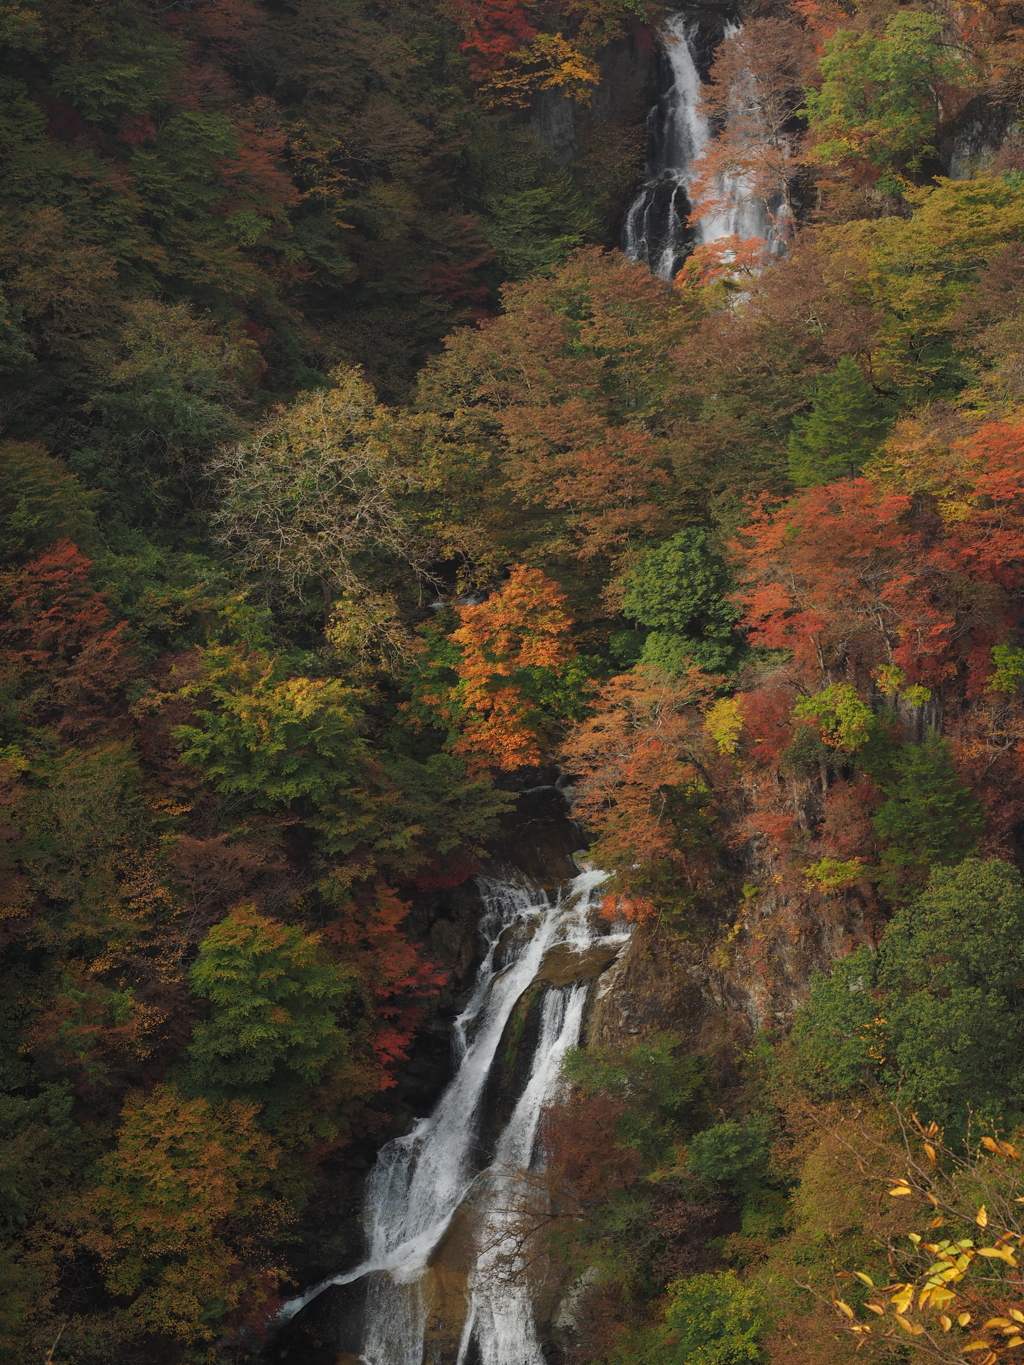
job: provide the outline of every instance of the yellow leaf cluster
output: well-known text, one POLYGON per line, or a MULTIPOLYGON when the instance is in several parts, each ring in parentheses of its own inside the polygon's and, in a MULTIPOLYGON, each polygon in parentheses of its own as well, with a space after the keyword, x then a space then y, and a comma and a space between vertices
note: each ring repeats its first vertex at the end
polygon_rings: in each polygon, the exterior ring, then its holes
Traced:
POLYGON ((492 75, 481 89, 482 98, 492 107, 526 108, 536 95, 547 90, 561 90, 563 94, 582 102, 588 101, 601 78, 597 63, 583 53, 561 34, 540 33, 524 48, 510 54, 504 66, 492 75))
POLYGON ((719 699, 706 710, 704 718, 704 729, 714 741, 721 754, 735 754, 744 723, 740 708, 740 699, 736 697, 719 699))

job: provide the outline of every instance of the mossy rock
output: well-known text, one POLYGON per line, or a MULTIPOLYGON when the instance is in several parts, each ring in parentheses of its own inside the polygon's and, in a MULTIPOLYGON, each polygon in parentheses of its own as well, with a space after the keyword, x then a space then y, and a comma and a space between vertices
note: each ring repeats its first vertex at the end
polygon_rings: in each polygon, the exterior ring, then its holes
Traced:
POLYGON ((536 982, 546 982, 555 987, 562 987, 578 982, 592 979, 604 972, 615 960, 625 945, 621 943, 611 944, 595 944, 586 949, 581 950, 569 944, 557 944, 547 952, 538 971, 536 982))

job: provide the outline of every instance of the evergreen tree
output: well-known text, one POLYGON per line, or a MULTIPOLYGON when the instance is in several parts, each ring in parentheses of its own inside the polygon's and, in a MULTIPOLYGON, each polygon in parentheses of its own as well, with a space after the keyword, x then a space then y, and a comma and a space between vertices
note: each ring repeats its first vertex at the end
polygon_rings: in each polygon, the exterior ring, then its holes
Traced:
POLYGON ((735 585, 725 560, 713 547, 706 529, 691 525, 678 533, 669 541, 646 554, 631 573, 624 601, 624 614, 653 629, 646 639, 640 662, 670 672, 682 672, 692 663, 715 673, 732 666, 741 643, 733 628, 741 612, 728 598, 735 585))
POLYGON ((1024 1012, 1022 932, 1024 928, 1024 890, 1018 870, 1003 861, 968 859, 955 868, 934 868, 927 890, 911 905, 902 906, 889 925, 875 959, 866 946, 838 962, 830 978, 812 977, 809 1004, 798 1014, 793 1033, 802 1085, 819 1097, 836 1097, 852 1090, 862 1081, 874 1078, 925 1122, 935 1119, 951 1138, 963 1134, 969 1111, 984 1123, 1006 1125, 1018 1122, 1024 1105, 1024 1069, 1020 1063, 1024 1012))
POLYGON ((348 1046, 335 1014, 351 988, 344 971, 332 963, 321 948, 318 937, 259 914, 250 906, 242 906, 210 931, 188 976, 194 992, 212 1003, 211 1017, 196 1026, 187 1052, 197 1088, 217 1094, 275 1098, 298 1077, 308 1083, 317 1080, 327 1064, 348 1046))
POLYGON ((832 373, 820 379, 816 385, 811 412, 795 419, 789 445, 789 473, 795 484, 802 487, 831 482, 839 478, 854 476, 883 438, 887 424, 882 414, 880 402, 866 382, 859 366, 850 356, 844 356, 832 373))
POLYGON ((948 742, 935 736, 923 745, 903 745, 892 762, 890 772, 876 774, 878 784, 887 798, 871 819, 875 830, 886 845, 882 860, 882 884, 893 899, 898 899, 914 886, 915 877, 919 886, 930 867, 956 863, 972 852, 985 825, 984 811, 953 766, 948 742))

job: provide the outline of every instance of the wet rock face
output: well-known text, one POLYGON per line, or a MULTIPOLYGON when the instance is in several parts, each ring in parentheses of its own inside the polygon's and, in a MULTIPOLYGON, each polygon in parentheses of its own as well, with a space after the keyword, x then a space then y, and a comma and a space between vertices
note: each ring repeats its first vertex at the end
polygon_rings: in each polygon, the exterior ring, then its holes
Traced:
POLYGON ((584 950, 577 949, 570 945, 563 944, 554 946, 545 956, 538 973, 538 978, 554 987, 563 987, 575 982, 591 980, 605 972, 618 957, 623 945, 608 945, 596 944, 584 950))
POLYGON ((509 926, 499 938, 494 955, 494 966, 496 971, 502 971, 511 964, 536 932, 537 926, 536 922, 518 922, 509 926))
POLYGON ((564 166, 573 160, 576 153, 576 105, 574 101, 556 90, 542 92, 537 99, 536 108, 531 121, 531 129, 550 148, 553 158, 558 165, 564 166))
POLYGON ((505 869, 513 868, 546 888, 553 889, 578 872, 572 853, 585 845, 585 836, 569 816, 565 795, 555 784, 559 776, 556 769, 533 769, 516 773, 508 785, 521 792, 514 809, 503 818, 499 834, 491 843, 488 862, 482 872, 500 876, 505 869))
POLYGON ((366 1281, 358 1281, 350 1285, 328 1287, 273 1336, 261 1357, 261 1365, 358 1365, 363 1328, 366 1293, 366 1281))
POLYGON ((639 29, 635 32, 608 45, 599 55, 600 82, 588 106, 577 103, 556 90, 542 92, 537 99, 529 121, 532 131, 549 146, 557 164, 567 165, 587 152, 591 144, 612 129, 622 127, 641 128, 656 86, 657 70, 656 47, 652 31, 639 29))
POLYGON ((482 1169, 493 1160, 496 1144, 528 1082, 540 1031, 541 1013, 546 986, 543 982, 534 982, 519 1000, 507 1022, 484 1090, 478 1144, 478 1160, 482 1169))
MULTIPOLYGON (((409 1129, 415 1119, 430 1113, 453 1072, 451 1025, 472 991, 484 944, 479 929, 484 904, 474 880, 455 888, 415 896, 407 923, 411 936, 448 970, 448 982, 427 1006, 429 1013, 393 1089, 381 1098, 390 1116, 377 1131, 328 1159, 300 1229, 302 1253, 295 1260, 294 1275, 303 1287, 352 1269, 365 1253, 362 1220, 365 1179, 380 1146, 409 1129)), ((579 830, 567 819, 562 795, 540 773, 532 784, 541 789, 522 796, 494 848, 494 863, 479 870, 500 880, 503 870, 514 866, 552 890, 578 871, 570 855, 582 842, 579 830)), ((355 1365, 363 1336, 366 1282, 348 1286, 331 1286, 274 1333, 263 1353, 260 1365, 355 1365)), ((502 1042, 483 1110, 477 1168, 488 1165, 499 1137, 527 1083, 539 1033, 543 1001, 552 983, 538 977, 520 1000, 502 1042)), ((465 1215, 458 1213, 424 1276, 428 1352, 423 1365, 450 1365, 456 1358, 466 1309, 466 1283, 473 1230, 465 1215)), ((595 972, 598 963, 574 959, 547 963, 547 977, 568 980, 595 972)), ((510 964, 530 934, 529 925, 518 938, 511 934, 500 950, 510 964)))
POLYGON ((456 1212, 444 1237, 435 1252, 422 1284, 426 1316, 424 1365, 444 1365, 457 1359, 468 1307, 467 1285, 471 1266, 475 1257, 474 1224, 471 1196, 456 1212))

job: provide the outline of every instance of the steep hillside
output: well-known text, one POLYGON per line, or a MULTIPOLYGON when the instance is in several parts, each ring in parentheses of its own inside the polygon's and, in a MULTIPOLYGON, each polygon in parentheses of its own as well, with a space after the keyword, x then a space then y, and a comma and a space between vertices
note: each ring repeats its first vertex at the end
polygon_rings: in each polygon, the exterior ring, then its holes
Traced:
MULTIPOLYGON (((1021 833, 1024 828, 1024 176, 1022 7, 816 0, 682 11, 639 0, 101 3, 35 0, 0 7, 0 548, 0 1172, 0 1355, 15 1362, 255 1362, 281 1301, 329 1268, 359 1259, 358 1190, 376 1147, 431 1107, 449 1074, 446 1027, 472 990, 481 866, 539 867, 537 846, 588 842, 605 918, 634 925, 630 945, 603 974, 523 1172, 534 1217, 512 1226, 550 1359, 581 1365, 830 1365, 856 1352, 986 1364, 1021 1351, 1015 1131, 1024 1124, 1021 833)), ((507 1118, 529 1068, 511 1034, 488 1092, 507 1118)), ((508 1027, 534 1038, 542 995, 568 987, 552 966, 508 1027)), ((436 1365, 470 1365, 447 1325, 436 1365)))

